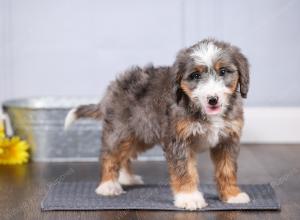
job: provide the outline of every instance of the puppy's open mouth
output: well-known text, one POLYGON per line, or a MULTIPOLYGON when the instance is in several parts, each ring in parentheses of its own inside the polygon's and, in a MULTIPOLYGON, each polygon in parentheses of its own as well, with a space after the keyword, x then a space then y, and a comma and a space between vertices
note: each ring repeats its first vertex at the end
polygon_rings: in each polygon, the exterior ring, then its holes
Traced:
POLYGON ((209 115, 216 115, 220 113, 222 109, 221 106, 221 105, 214 106, 208 105, 205 107, 206 114, 209 115))

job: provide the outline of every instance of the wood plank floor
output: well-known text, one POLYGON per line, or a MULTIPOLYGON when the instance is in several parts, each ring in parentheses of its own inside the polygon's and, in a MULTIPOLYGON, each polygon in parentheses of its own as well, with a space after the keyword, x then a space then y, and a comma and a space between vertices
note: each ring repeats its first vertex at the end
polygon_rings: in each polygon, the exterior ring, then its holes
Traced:
MULTIPOLYGON (((150 219, 182 219, 186 220, 201 219, 223 219, 227 220, 242 219, 300 219, 300 180, 299 176, 300 170, 300 145, 243 145, 239 159, 239 183, 262 183, 271 182, 273 185, 282 205, 282 211, 269 211, 255 212, 256 211, 205 212, 144 211, 74 211, 40 212, 40 203, 48 188, 52 184, 63 181, 72 181, 97 180, 99 175, 98 163, 87 162, 73 163, 31 163, 27 165, 17 166, 0 166, 0 219, 99 219, 150 219)), ((136 173, 142 175, 146 183, 163 183, 168 181, 168 175, 165 162, 159 162, 135 162, 134 166, 136 173)), ((209 183, 213 181, 212 164, 207 153, 202 153, 199 158, 199 164, 200 180, 204 183, 209 183)))

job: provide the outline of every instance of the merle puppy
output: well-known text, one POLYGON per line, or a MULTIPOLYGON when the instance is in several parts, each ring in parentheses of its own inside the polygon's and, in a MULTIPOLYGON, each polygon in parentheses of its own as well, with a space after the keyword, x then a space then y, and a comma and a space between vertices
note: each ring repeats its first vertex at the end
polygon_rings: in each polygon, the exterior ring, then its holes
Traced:
POLYGON ((70 111, 66 119, 66 128, 76 119, 88 117, 103 121, 101 167, 101 182, 96 190, 97 194, 107 196, 117 196, 124 192, 121 185, 143 184, 141 177, 133 174, 131 167, 131 159, 157 144, 162 146, 168 165, 170 176, 170 183, 174 196, 174 202, 175 206, 191 210, 200 209, 207 205, 203 196, 199 189, 199 181, 197 169, 197 153, 209 149, 215 168, 215 177, 220 199, 228 203, 246 203, 250 201, 249 197, 246 193, 241 191, 237 184, 237 158, 239 151, 239 142, 243 125, 243 109, 242 98, 246 98, 249 84, 249 72, 248 61, 238 48, 230 44, 212 39, 205 39, 188 48, 180 50, 173 65, 164 67, 155 67, 151 65, 143 68, 133 67, 126 71, 110 84, 105 95, 99 104, 93 105, 84 105, 70 111))

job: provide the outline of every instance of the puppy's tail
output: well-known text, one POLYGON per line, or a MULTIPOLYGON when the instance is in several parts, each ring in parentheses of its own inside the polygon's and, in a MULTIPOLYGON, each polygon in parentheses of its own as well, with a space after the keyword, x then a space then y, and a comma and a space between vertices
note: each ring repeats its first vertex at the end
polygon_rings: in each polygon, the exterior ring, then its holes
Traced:
POLYGON ((90 118, 94 119, 99 120, 102 118, 102 113, 100 108, 100 104, 91 104, 87 105, 82 105, 76 108, 74 108, 71 110, 70 110, 65 119, 64 129, 67 130, 73 122, 80 118, 90 118))

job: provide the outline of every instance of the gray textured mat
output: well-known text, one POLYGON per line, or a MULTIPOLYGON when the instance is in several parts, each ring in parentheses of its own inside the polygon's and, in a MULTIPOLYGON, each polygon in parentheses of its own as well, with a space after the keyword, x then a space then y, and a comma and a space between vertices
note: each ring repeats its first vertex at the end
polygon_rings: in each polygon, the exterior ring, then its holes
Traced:
MULTIPOLYGON (((128 192, 116 197, 105 197, 96 195, 95 190, 97 186, 97 182, 71 182, 69 183, 60 183, 53 186, 51 188, 41 204, 42 210, 118 210, 122 209, 149 210, 182 210, 174 206, 170 189, 168 185, 150 185, 123 187, 128 192)), ((202 184, 201 189, 209 206, 201 210, 280 210, 280 205, 273 189, 270 184, 250 185, 239 185, 243 190, 248 193, 251 199, 251 202, 247 204, 227 204, 220 201, 217 196, 215 185, 209 184, 202 184)))

